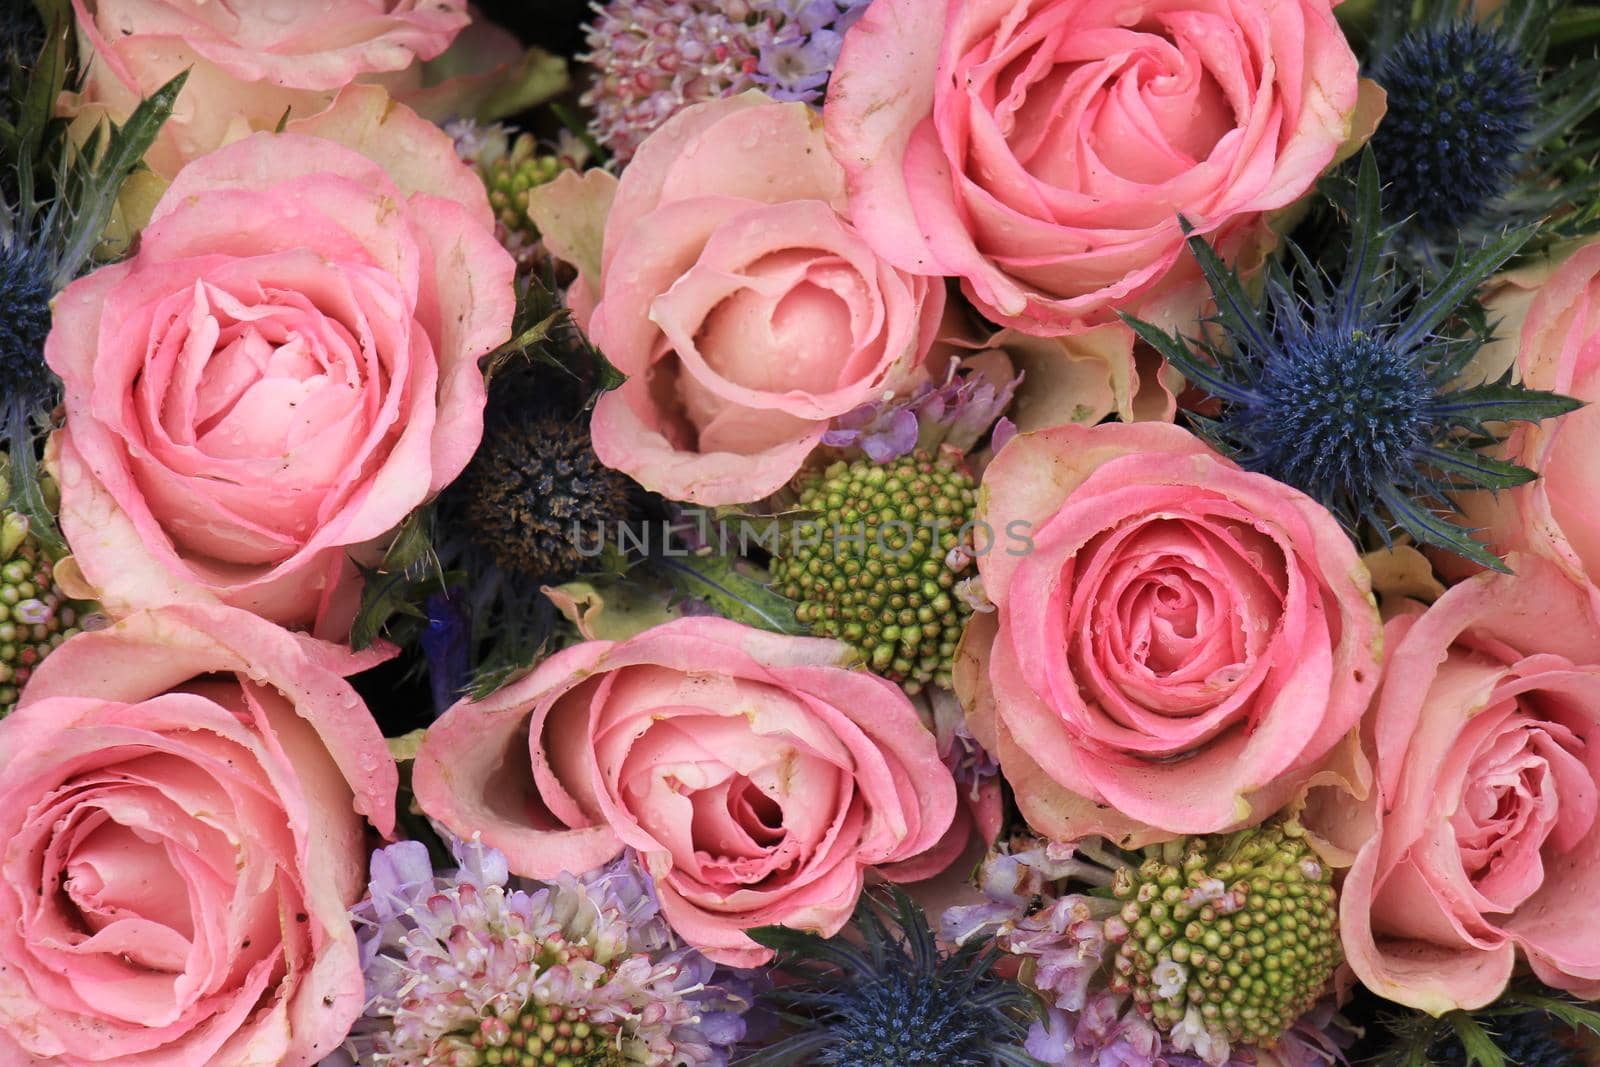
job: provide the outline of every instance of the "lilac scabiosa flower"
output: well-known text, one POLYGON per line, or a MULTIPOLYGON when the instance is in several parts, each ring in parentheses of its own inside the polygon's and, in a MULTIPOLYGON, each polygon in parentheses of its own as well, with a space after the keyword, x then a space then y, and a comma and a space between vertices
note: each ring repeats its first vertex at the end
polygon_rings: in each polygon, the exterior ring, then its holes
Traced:
POLYGON ((324 1064, 357 1063, 365 1067, 479 1067, 485 1065, 603 1067, 726 1064, 730 1047, 743 1037, 742 1013, 749 995, 716 981, 715 967, 695 951, 677 946, 650 887, 629 856, 580 878, 564 875, 554 883, 524 889, 511 885, 504 855, 475 843, 456 844, 457 871, 448 877, 435 876, 424 845, 407 841, 380 850, 372 856, 369 896, 353 909, 367 982, 368 1006, 339 1055, 324 1064))
POLYGON ((1258 1061, 1253 1051, 1244 1050, 1232 1055, 1224 1048, 1220 1059, 1209 1061, 1192 1052, 1180 1051, 1131 1005, 1126 997, 1102 991, 1094 994, 1081 1011, 1072 1012, 1050 1007, 1044 1020, 1032 1025, 1025 1046, 1030 1055, 1050 1067, 1253 1067, 1258 1061))
POLYGON ((942 385, 925 383, 908 398, 891 397, 859 406, 838 417, 822 439, 824 445, 839 448, 860 448, 873 461, 885 464, 919 449, 931 452, 942 447, 966 453, 989 432, 1010 402, 1021 377, 999 382, 980 371, 960 372, 954 364, 942 385))
POLYGON ((774 17, 773 29, 761 45, 755 79, 775 99, 813 103, 821 97, 840 53, 844 35, 864 11, 869 0, 770 0, 761 6, 774 17))
POLYGON ((970 800, 976 802, 999 774, 999 763, 976 739, 967 725, 964 709, 954 694, 948 690, 935 688, 927 692, 925 717, 930 720, 941 760, 949 767, 959 787, 970 800))
POLYGON ((595 70, 595 80, 580 102, 592 112, 591 132, 619 163, 627 163, 644 139, 674 114, 692 104, 727 97, 757 86, 758 51, 771 32, 771 20, 762 18, 749 0, 615 0, 593 6, 598 16, 587 28, 587 52, 577 57, 595 70))

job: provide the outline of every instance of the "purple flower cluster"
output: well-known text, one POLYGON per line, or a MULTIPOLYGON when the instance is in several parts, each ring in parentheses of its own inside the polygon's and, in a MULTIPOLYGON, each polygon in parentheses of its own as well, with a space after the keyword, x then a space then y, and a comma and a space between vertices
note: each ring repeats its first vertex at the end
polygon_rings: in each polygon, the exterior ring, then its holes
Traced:
POLYGON ((598 15, 587 31, 587 52, 579 57, 594 69, 597 76, 581 102, 595 113, 591 131, 619 162, 626 162, 649 134, 684 107, 759 87, 778 100, 819 103, 842 46, 844 34, 866 7, 867 0, 613 0, 596 8, 598 15))
POLYGON ((857 407, 838 417, 821 442, 835 448, 860 448, 873 462, 886 463, 919 449, 931 450, 943 445, 966 453, 994 427, 994 445, 1002 445, 1014 431, 1008 420, 1000 419, 1022 378, 999 383, 979 371, 960 372, 954 363, 943 384, 925 383, 909 397, 885 399, 857 407))
POLYGON ((812 103, 818 101, 823 93, 839 55, 844 35, 866 8, 868 0, 769 0, 760 7, 770 21, 760 43, 754 80, 776 99, 812 103))
POLYGON ((341 1053, 324 1066, 353 1063, 386 1067, 523 1062, 503 1056, 550 1052, 574 1058, 608 1052, 607 1062, 664 1065, 726 1065, 731 1048, 745 1034, 742 1016, 750 997, 697 952, 679 945, 662 916, 652 888, 630 855, 583 877, 564 875, 553 884, 513 887, 503 854, 475 843, 456 844, 457 870, 448 877, 435 876, 425 845, 407 840, 373 853, 369 894, 354 910, 369 1004, 341 1053))

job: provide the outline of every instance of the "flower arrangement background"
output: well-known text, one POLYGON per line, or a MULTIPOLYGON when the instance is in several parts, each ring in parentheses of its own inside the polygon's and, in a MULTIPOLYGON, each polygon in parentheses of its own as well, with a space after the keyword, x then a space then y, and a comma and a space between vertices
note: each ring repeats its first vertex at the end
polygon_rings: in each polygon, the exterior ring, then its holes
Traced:
POLYGON ((485 0, 13 0, 0 21, 0 1066, 255 1067, 785 1067, 1577 1067, 1600 1063, 1600 474, 1588 437, 1600 380, 1600 10, 1564 0, 485 0))

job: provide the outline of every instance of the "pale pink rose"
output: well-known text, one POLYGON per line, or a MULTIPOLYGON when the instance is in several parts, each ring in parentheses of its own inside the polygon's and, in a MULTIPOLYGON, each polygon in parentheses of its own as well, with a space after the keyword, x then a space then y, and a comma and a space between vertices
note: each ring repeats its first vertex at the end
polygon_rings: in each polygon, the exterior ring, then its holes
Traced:
POLYGON ((1331 0, 875 0, 846 36, 824 110, 829 142, 850 176, 851 213, 862 235, 881 255, 905 271, 961 277, 966 294, 994 321, 1036 334, 1066 334, 1114 321, 1118 309, 1157 319, 1191 321, 1204 293, 1179 227, 1180 212, 1229 257, 1250 261, 1273 239, 1265 215, 1306 195, 1351 134, 1358 97, 1358 64, 1331 12, 1331 0))
POLYGON ((114 613, 170 602, 221 601, 338 640, 348 632, 360 584, 348 552, 382 538, 461 471, 480 440, 485 393, 478 359, 510 335, 514 263, 493 237, 491 212, 480 182, 453 156, 447 136, 369 87, 354 87, 332 110, 286 134, 256 134, 188 166, 163 198, 133 257, 80 279, 59 296, 45 356, 65 384, 66 423, 56 442, 62 525, 83 573, 114 613))
POLYGON ((1261 821, 1313 782, 1342 782, 1361 792, 1365 769, 1352 734, 1378 681, 1381 629, 1367 574, 1354 546, 1330 514, 1312 499, 1265 476, 1242 471, 1181 428, 1160 422, 1068 426, 1020 436, 1002 448, 986 472, 978 516, 993 532, 994 546, 977 560, 984 588, 998 610, 975 617, 965 637, 958 679, 975 736, 997 757, 1030 826, 1054 840, 1073 840, 1092 833, 1139 844, 1179 834, 1210 833, 1261 821))
POLYGON ((593 418, 593 443, 600 460, 670 498, 710 505, 752 502, 775 492, 797 472, 835 416, 912 384, 937 332, 944 304, 944 283, 903 273, 875 255, 845 216, 844 179, 809 108, 750 93, 685 109, 651 136, 624 171, 606 215, 599 264, 585 263, 566 236, 576 213, 562 210, 563 198, 584 188, 603 198, 611 192, 575 175, 548 189, 535 215, 552 248, 586 268, 570 298, 590 338, 630 381, 599 399, 593 418))
POLYGON ((681 937, 719 962, 751 967, 771 957, 744 932, 771 923, 834 934, 850 919, 868 868, 897 865, 900 878, 936 873, 915 862, 946 838, 956 812, 956 787, 932 736, 901 689, 871 674, 842 667, 852 652, 837 642, 777 635, 718 618, 693 617, 662 624, 623 642, 590 641, 562 651, 517 682, 480 702, 460 702, 429 730, 414 767, 414 788, 423 811, 461 837, 476 835, 506 854, 512 871, 535 879, 591 869, 631 846, 653 878, 666 916, 681 937))
POLYGON ((92 1067, 300 1067, 316 1063, 339 1044, 365 1004, 361 961, 347 910, 365 888, 364 816, 386 835, 393 830, 397 773, 382 736, 346 675, 373 662, 230 608, 183 606, 136 614, 108 629, 74 637, 37 667, 16 711, 0 727, 0 1063, 92 1067))
POLYGON ((65 113, 123 122, 139 102, 185 69, 190 73, 174 113, 145 159, 160 174, 170 179, 185 163, 254 130, 274 129, 287 112, 302 117, 325 109, 342 88, 356 81, 383 78, 395 89, 420 85, 415 63, 440 55, 469 21, 466 0, 325 0, 250 0, 232 4, 209 0, 73 0, 80 54, 86 75, 82 90, 63 99, 65 113))
POLYGON ((1505 446, 1505 457, 1540 474, 1539 480, 1498 494, 1476 493, 1462 499, 1464 511, 1498 553, 1526 552, 1550 559, 1591 592, 1600 607, 1600 515, 1593 505, 1600 491, 1600 311, 1600 242, 1589 242, 1560 258, 1504 276, 1488 302, 1491 315, 1500 321, 1500 342, 1480 354, 1480 369, 1495 378, 1511 365, 1522 383, 1534 389, 1554 391, 1586 402, 1586 407, 1539 424, 1516 424, 1505 446))
POLYGON ((1371 836, 1355 858, 1341 892, 1341 930, 1347 960, 1361 982, 1381 996, 1431 1013, 1483 1007, 1501 995, 1521 954, 1541 981, 1587 999, 1600 996, 1600 845, 1595 819, 1600 801, 1600 628, 1584 590, 1543 559, 1514 555, 1515 576, 1483 574, 1451 589, 1424 613, 1399 616, 1388 623, 1385 677, 1364 733, 1377 769, 1376 811, 1371 805, 1345 805, 1344 822, 1368 822, 1371 836))

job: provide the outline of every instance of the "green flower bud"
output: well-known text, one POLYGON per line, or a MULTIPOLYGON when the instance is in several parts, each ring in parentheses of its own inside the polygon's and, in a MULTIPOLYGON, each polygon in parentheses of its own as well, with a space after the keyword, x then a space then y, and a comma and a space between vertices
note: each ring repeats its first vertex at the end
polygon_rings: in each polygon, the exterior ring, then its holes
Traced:
POLYGON ((554 179, 564 167, 557 156, 538 154, 536 141, 530 134, 522 134, 515 139, 509 151, 481 168, 491 204, 500 223, 510 232, 522 235, 531 241, 538 239, 538 230, 528 215, 529 191, 554 179))

